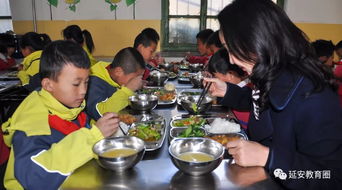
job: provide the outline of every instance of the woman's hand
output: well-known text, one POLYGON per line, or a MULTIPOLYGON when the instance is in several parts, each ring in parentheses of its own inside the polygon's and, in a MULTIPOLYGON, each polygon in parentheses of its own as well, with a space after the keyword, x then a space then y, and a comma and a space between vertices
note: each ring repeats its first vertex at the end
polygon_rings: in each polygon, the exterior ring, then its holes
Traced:
POLYGON ((267 174, 264 168, 262 167, 242 167, 236 164, 229 164, 228 169, 229 167, 229 172, 227 172, 227 176, 234 184, 242 187, 246 187, 251 186, 251 185, 256 183, 267 179, 267 174))
POLYGON ((269 152, 269 148, 258 143, 256 142, 243 140, 241 139, 234 141, 228 142, 226 146, 228 150, 229 154, 231 154, 234 159, 236 164, 246 167, 251 166, 260 166, 264 167, 266 164, 268 158, 269 152))
POLYGON ((227 84, 224 82, 216 78, 204 78, 204 83, 211 82, 212 82, 212 85, 211 85, 209 90, 211 94, 212 95, 218 97, 224 97, 225 94, 227 90, 227 84))

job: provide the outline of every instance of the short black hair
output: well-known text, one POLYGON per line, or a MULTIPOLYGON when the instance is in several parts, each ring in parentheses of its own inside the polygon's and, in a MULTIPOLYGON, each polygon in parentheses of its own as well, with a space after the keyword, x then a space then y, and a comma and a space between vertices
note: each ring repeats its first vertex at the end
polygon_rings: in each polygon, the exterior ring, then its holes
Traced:
POLYGON ((332 56, 335 49, 335 45, 330 41, 319 39, 321 40, 317 40, 313 42, 312 41, 312 45, 316 53, 317 57, 321 57, 323 56, 330 57, 332 56))
POLYGON ((144 47, 148 47, 152 45, 152 43, 158 44, 159 36, 159 34, 157 39, 156 36, 153 32, 152 32, 149 30, 147 30, 147 31, 139 33, 135 39, 134 42, 134 48, 137 48, 141 43, 144 47))
POLYGON ((217 73, 226 74, 230 71, 233 71, 237 73, 238 75, 238 76, 242 77, 246 74, 245 73, 241 68, 236 65, 231 64, 229 61, 229 55, 226 49, 221 49, 215 53, 211 58, 209 61, 208 71, 212 74, 217 73))
POLYGON ((28 32, 21 37, 20 42, 20 47, 23 48, 29 47, 32 51, 34 51, 43 50, 51 41, 50 37, 46 34, 39 34, 35 32, 28 32))
POLYGON ((143 33, 144 33, 149 36, 153 39, 158 42, 160 39, 159 35, 155 29, 151 28, 145 28, 145 29, 140 32, 143 33))
POLYGON ((205 29, 201 31, 196 35, 197 40, 198 39, 204 44, 206 43, 209 37, 212 33, 213 33, 215 32, 211 29, 205 29))
POLYGON ((136 72, 139 69, 144 69, 145 67, 145 63, 144 59, 140 53, 134 48, 130 47, 128 47, 119 51, 115 56, 110 66, 110 68, 112 68, 121 67, 126 75, 127 74, 128 74, 136 72))
POLYGON ((60 73, 64 66, 70 64, 78 68, 86 69, 90 69, 90 62, 89 58, 83 48, 76 43, 71 41, 63 40, 59 40, 53 42, 46 47, 41 56, 40 63, 40 68, 39 73, 41 79, 48 78, 52 79, 56 81, 60 73))
POLYGON ((207 46, 214 45, 218 48, 222 48, 223 47, 221 42, 219 38, 219 31, 216 31, 210 35, 206 43, 207 46))
POLYGON ((14 36, 10 34, 5 33, 1 33, 0 36, 0 53, 5 54, 9 53, 7 52, 7 48, 9 47, 14 47, 14 48, 16 47, 15 40, 14 36))
POLYGON ((335 49, 337 50, 341 48, 342 48, 342 40, 340 41, 336 44, 335 49))

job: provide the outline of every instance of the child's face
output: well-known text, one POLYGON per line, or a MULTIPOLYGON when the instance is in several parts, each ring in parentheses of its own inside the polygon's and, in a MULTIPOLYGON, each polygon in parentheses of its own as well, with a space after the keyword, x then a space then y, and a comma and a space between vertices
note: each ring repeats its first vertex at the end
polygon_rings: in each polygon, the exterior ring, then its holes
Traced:
POLYGON ((145 62, 149 62, 152 58, 153 53, 156 51, 157 45, 156 43, 152 42, 151 41, 151 45, 146 47, 145 47, 141 44, 139 45, 137 49, 143 57, 145 61, 145 62))
POLYGON ((339 59, 342 59, 342 48, 340 48, 336 50, 337 56, 338 54, 339 59))
POLYGON ((197 46, 198 52, 199 52, 201 56, 203 56, 207 54, 207 49, 206 44, 205 44, 199 39, 197 39, 197 46))
POLYGON ((325 56, 323 56, 319 57, 319 61, 324 64, 330 67, 333 67, 334 63, 333 61, 334 57, 333 55, 329 57, 325 56))
POLYGON ((15 47, 7 47, 7 54, 8 56, 12 56, 15 51, 15 47))
POLYGON ((57 100, 63 104, 68 107, 73 108, 79 107, 82 103, 86 95, 89 76, 89 69, 84 69, 78 68, 71 64, 66 64, 62 69, 60 74, 57 79, 57 81, 50 79, 45 78, 48 82, 48 86, 43 85, 43 88, 51 93, 57 100))
POLYGON ((24 47, 26 48, 21 48, 21 53, 22 53, 24 57, 26 57, 32 53, 31 49, 28 47, 24 47))
POLYGON ((220 79, 221 81, 228 82, 233 84, 237 84, 241 82, 242 80, 241 78, 237 76, 238 75, 233 72, 228 72, 225 74, 221 74, 223 73, 216 72, 215 74, 214 72, 214 77, 220 79))

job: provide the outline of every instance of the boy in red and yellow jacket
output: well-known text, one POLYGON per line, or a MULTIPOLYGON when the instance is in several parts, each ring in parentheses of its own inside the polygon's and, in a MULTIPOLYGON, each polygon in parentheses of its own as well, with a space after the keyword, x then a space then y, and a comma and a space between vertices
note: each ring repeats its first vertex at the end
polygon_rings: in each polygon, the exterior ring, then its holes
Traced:
POLYGON ((50 44, 44 51, 41 58, 40 76, 42 86, 41 90, 32 92, 21 104, 10 119, 2 125, 5 143, 11 147, 10 156, 7 167, 4 181, 5 187, 9 190, 34 189, 58 189, 68 176, 78 168, 86 163, 94 157, 92 149, 93 145, 98 141, 113 134, 117 130, 119 121, 116 114, 112 113, 107 113, 93 125, 89 125, 89 120, 87 116, 83 111, 85 107, 85 97, 87 90, 89 74, 90 61, 85 51, 80 46, 73 42, 69 41, 57 41, 50 44))

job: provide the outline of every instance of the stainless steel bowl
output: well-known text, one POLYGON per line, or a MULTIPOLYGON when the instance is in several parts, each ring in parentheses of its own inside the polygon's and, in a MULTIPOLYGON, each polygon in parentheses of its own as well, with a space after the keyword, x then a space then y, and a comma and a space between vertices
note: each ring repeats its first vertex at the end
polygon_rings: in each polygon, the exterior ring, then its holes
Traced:
POLYGON ((150 82, 149 84, 153 86, 164 86, 164 83, 167 81, 168 77, 168 73, 164 72, 153 71, 152 73, 151 71, 149 78, 150 76, 150 82))
POLYGON ((203 64, 197 63, 192 63, 194 64, 189 64, 189 68, 190 72, 198 72, 203 70, 203 64))
POLYGON ((224 147, 219 143, 213 140, 205 138, 199 138, 193 137, 195 138, 184 138, 176 139, 172 140, 169 149, 169 153, 171 156, 172 161, 177 168, 183 172, 192 175, 196 176, 205 174, 209 173, 218 167, 221 162, 223 158, 224 151, 224 147), (213 160, 206 162, 191 162, 185 161, 180 159, 179 156, 184 153, 189 153, 187 152, 204 153, 208 154, 213 156, 213 160))
POLYGON ((156 95, 148 94, 135 94, 137 95, 130 96, 129 99, 130 103, 130 107, 134 110, 139 111, 150 111, 156 107, 158 102, 158 98, 156 95))
POLYGON ((165 70, 166 71, 172 71, 170 72, 174 71, 174 66, 175 68, 174 64, 170 63, 163 63, 165 64, 160 64, 159 66, 160 68, 165 70))
POLYGON ((200 73, 195 74, 190 76, 190 81, 193 85, 194 88, 203 88, 203 75, 200 73))
POLYGON ((211 107, 213 100, 212 96, 206 95, 204 98, 202 102, 197 108, 197 113, 194 109, 194 105, 198 102, 200 95, 185 95, 180 98, 180 102, 183 108, 191 114, 197 114, 202 113, 208 111, 211 107))
POLYGON ((98 154, 98 160, 97 160, 100 166, 107 169, 115 171, 122 171, 133 167, 142 159, 145 152, 145 145, 144 141, 136 137, 130 136, 125 136, 121 137, 115 137, 107 138, 103 139, 95 144, 93 147, 93 151, 97 156, 98 154), (129 156, 123 157, 110 158, 101 156, 104 152, 115 149, 120 149, 122 148, 129 148, 137 150, 137 153, 134 154, 129 156))

